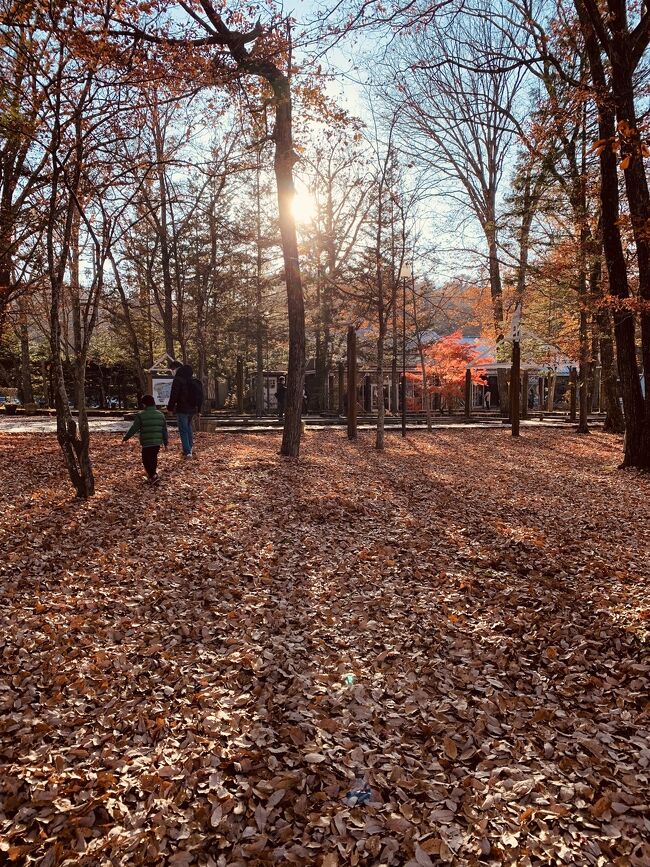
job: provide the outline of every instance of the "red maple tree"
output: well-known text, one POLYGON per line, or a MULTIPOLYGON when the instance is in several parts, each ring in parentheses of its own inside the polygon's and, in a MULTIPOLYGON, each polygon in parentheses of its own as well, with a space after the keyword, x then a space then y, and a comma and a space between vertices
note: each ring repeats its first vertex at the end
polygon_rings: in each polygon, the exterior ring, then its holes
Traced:
POLYGON ((480 358, 484 360, 480 349, 470 344, 463 342, 463 337, 461 331, 455 331, 432 344, 426 349, 424 354, 428 361, 427 372, 430 383, 429 389, 432 394, 440 394, 442 399, 449 405, 463 398, 466 372, 469 366, 473 383, 486 386, 487 382, 483 369, 471 366, 480 358))

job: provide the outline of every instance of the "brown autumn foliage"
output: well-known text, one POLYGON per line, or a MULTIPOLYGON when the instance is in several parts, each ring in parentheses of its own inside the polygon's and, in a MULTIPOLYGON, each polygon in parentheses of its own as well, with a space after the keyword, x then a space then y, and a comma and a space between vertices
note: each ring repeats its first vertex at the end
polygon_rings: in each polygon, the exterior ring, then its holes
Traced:
POLYGON ((98 494, 88 502, 73 501, 54 436, 0 435, 2 518, 1 743, 0 862, 19 865, 361 865, 501 864, 646 865, 650 862, 650 792, 648 476, 616 470, 621 443, 598 433, 579 439, 570 430, 528 429, 519 441, 505 431, 455 430, 388 438, 386 454, 376 453, 370 433, 349 444, 343 432, 307 433, 301 463, 278 458, 278 436, 200 435, 197 462, 181 464, 173 451, 162 457, 163 480, 157 489, 143 485, 137 447, 121 446, 115 434, 93 438, 98 494))

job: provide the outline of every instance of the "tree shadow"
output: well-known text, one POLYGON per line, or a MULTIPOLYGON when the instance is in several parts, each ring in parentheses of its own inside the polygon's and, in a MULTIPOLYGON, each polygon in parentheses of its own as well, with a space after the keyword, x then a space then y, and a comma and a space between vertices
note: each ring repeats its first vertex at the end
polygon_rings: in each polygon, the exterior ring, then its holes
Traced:
MULTIPOLYGON (((629 596, 647 584, 648 564, 640 560, 636 582, 628 563, 638 560, 645 543, 628 532, 648 490, 617 474, 604 504, 596 501, 596 480, 565 494, 570 455, 550 461, 539 445, 526 468, 505 465, 492 437, 459 431, 413 436, 378 455, 369 435, 352 444, 336 431, 307 436, 298 465, 277 459, 278 436, 202 437, 196 465, 179 464, 155 492, 136 482, 137 451, 115 455, 115 437, 97 441, 98 497, 83 505, 44 499, 29 523, 16 512, 12 551, 34 548, 20 581, 6 591, 4 649, 10 693, 4 706, 13 742, 5 745, 7 816, 14 822, 27 803, 32 811, 16 844, 26 845, 39 817, 51 816, 64 847, 80 845, 72 815, 43 797, 55 784, 81 816, 94 812, 94 830, 126 829, 133 814, 148 832, 134 852, 147 852, 162 802, 169 827, 188 825, 206 835, 196 851, 253 861, 265 849, 303 864, 339 840, 347 857, 358 850, 367 863, 404 863, 425 827, 468 864, 481 846, 542 859, 567 844, 569 832, 607 858, 628 857, 640 838, 647 735, 647 650, 632 624, 629 598, 614 598, 614 585, 629 596), (369 781, 374 800, 362 811, 345 799, 355 776, 369 781), (566 552, 579 530, 580 547, 566 552)), ((33 493, 50 489, 50 446, 34 460, 33 493)), ((179 836, 168 838, 166 854, 186 845, 179 836)), ((9 494, 16 489, 5 466, 9 494)))

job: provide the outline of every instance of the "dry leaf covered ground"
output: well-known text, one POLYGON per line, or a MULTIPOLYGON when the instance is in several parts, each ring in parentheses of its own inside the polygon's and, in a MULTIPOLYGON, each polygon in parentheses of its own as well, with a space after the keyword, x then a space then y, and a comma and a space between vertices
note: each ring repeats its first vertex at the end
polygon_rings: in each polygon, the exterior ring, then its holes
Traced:
POLYGON ((54 436, 1 435, 0 698, 3 767, 0 795, 0 861, 12 864, 69 865, 376 865, 485 864, 650 865, 649 558, 650 478, 617 470, 621 441, 596 433, 585 439, 566 431, 535 429, 514 442, 506 431, 446 431, 389 437, 386 454, 376 455, 369 435, 350 445, 340 431, 308 433, 298 465, 278 458, 278 436, 201 435, 197 462, 181 464, 175 451, 162 458, 164 480, 156 490, 143 485, 137 447, 121 446, 116 435, 96 435, 92 443, 99 492, 86 504, 72 500, 54 436))

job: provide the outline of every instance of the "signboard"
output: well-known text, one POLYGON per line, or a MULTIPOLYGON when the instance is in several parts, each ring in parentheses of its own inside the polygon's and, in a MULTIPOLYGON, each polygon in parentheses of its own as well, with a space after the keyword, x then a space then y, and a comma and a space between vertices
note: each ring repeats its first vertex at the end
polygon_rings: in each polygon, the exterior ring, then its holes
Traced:
POLYGON ((151 382, 152 394, 155 400, 156 406, 166 406, 169 401, 171 389, 173 381, 173 376, 152 375, 151 382))

